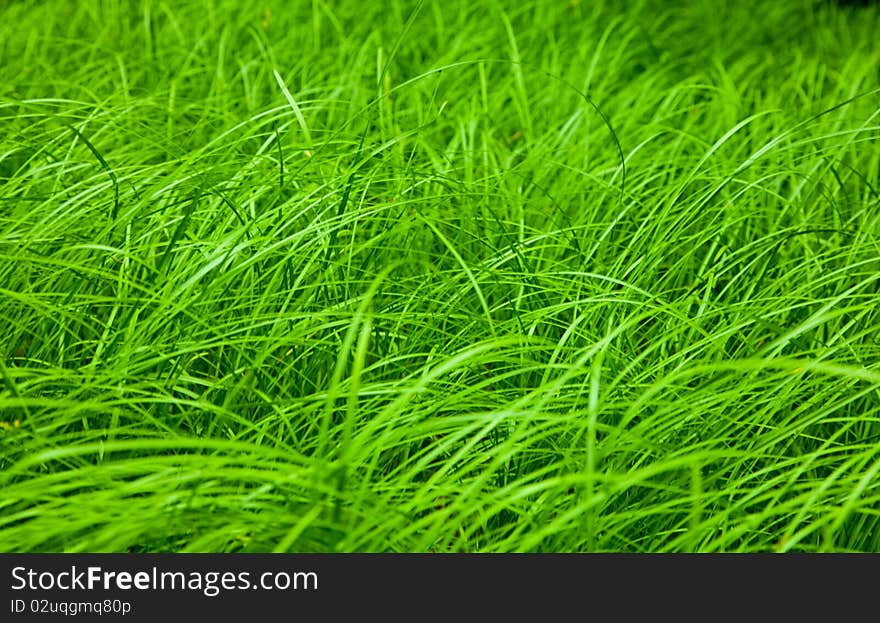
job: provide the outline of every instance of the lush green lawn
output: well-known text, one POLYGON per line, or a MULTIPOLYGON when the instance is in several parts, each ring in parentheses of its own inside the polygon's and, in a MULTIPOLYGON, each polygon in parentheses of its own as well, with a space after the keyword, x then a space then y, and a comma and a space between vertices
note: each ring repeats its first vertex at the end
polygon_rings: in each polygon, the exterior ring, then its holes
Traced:
POLYGON ((821 2, 538 0, 527 2, 296 0, 45 0, 4 0, 0 10, 0 550, 141 551, 880 551, 880 55, 878 10, 837 8, 821 2))

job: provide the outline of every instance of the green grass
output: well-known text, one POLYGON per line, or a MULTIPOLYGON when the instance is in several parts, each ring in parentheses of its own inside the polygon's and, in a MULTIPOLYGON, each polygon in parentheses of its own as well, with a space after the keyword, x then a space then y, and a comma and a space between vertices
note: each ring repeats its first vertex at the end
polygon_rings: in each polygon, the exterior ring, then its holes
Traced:
POLYGON ((878 9, 843 9, 824 2, 640 1, 420 2, 165 0, 4 1, 0 10, 0 551, 613 551, 880 551, 880 58, 878 9))

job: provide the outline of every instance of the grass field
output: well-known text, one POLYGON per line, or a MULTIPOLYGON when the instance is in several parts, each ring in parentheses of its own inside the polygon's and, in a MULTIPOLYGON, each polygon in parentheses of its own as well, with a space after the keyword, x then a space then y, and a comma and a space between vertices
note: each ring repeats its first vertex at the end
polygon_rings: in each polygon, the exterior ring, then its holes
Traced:
POLYGON ((555 552, 880 551, 880 43, 880 11, 813 1, 534 0, 523 2, 288 0, 4 0, 0 13, 0 551, 258 551, 555 552))

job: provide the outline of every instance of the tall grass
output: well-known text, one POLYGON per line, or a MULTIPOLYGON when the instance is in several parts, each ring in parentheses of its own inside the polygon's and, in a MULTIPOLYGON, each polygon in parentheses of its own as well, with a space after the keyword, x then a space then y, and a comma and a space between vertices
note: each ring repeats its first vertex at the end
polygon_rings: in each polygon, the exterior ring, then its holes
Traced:
POLYGON ((819 2, 466 2, 184 1, 0 2, 0 7, 0 523, 1 551, 880 551, 880 59, 878 10, 841 9, 819 2))

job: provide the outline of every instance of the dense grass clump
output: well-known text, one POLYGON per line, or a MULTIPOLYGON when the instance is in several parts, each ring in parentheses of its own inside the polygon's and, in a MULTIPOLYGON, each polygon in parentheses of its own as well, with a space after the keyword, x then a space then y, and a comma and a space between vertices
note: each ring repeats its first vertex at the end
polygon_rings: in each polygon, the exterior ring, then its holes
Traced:
POLYGON ((4 1, 0 15, 0 551, 880 551, 880 45, 880 12, 806 0, 786 2, 535 0, 529 2, 206 0, 4 1))

